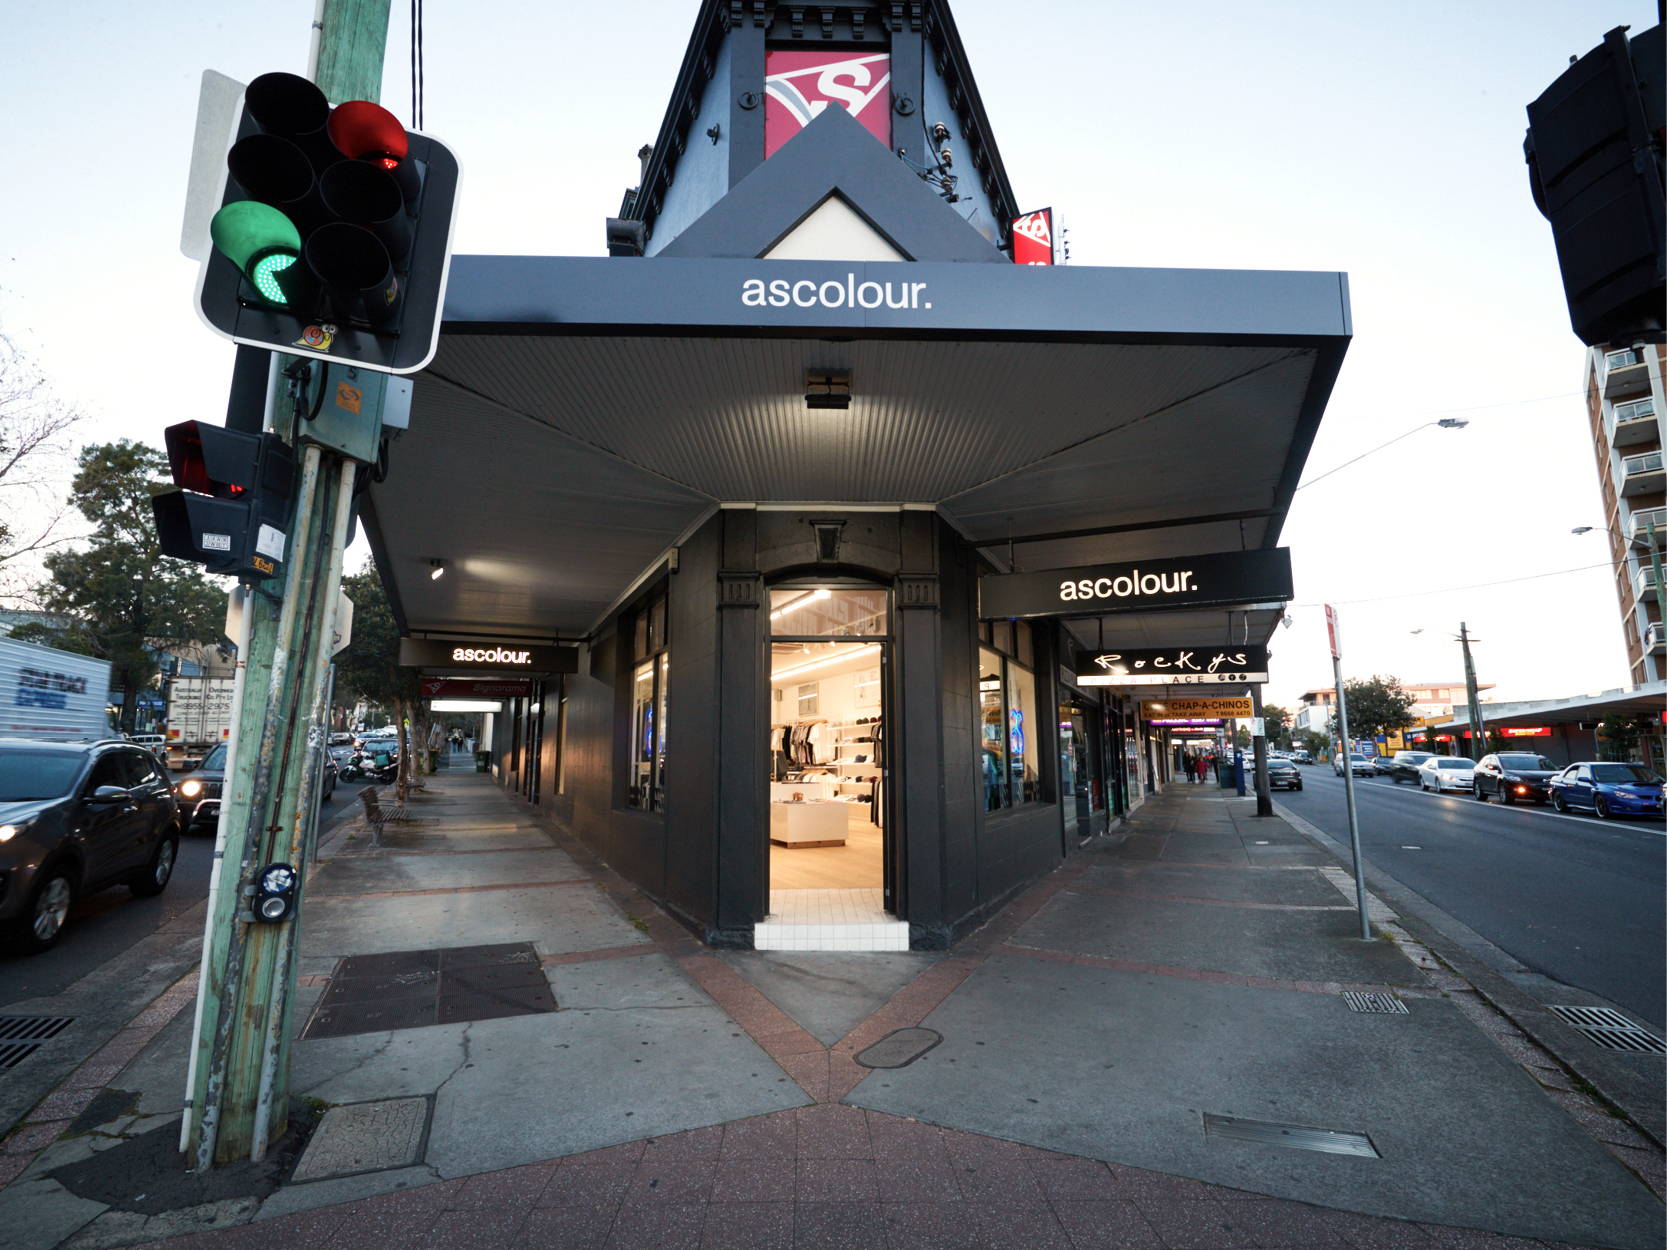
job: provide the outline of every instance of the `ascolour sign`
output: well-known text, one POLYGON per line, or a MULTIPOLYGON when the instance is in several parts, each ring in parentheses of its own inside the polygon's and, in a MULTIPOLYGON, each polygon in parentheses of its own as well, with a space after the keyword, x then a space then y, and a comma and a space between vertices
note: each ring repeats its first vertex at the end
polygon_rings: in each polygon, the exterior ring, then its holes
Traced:
POLYGON ((919 281, 887 281, 859 280, 854 272, 847 272, 842 279, 816 280, 783 278, 767 280, 760 278, 744 279, 741 285, 741 302, 744 307, 855 308, 872 310, 882 308, 897 310, 930 309, 934 306, 924 294, 929 284, 919 281))
POLYGON ((500 647, 494 648, 480 648, 458 647, 452 650, 450 658, 456 662, 523 665, 530 664, 532 653, 528 650, 512 650, 500 647))
POLYGON ((1085 615, 1183 607, 1277 603, 1289 600, 1293 593, 1289 548, 1275 548, 1036 572, 985 576, 980 583, 980 616, 987 619, 1085 615))
POLYGON ((400 665, 444 672, 462 670, 492 670, 536 674, 577 673, 577 651, 574 647, 507 644, 485 641, 465 642, 403 638, 400 643, 400 665))

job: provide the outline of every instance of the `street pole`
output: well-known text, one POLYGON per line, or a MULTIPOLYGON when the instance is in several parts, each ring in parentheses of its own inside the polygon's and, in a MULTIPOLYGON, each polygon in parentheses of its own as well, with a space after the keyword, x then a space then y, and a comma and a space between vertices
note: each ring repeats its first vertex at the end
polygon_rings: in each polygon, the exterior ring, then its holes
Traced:
POLYGON ((1486 730, 1481 714, 1477 682, 1470 647, 1470 640, 1465 623, 1461 622, 1460 638, 1462 650, 1467 693, 1472 747, 1478 760, 1487 753, 1486 730))
POLYGON ((1351 741, 1347 718, 1346 698, 1340 663, 1340 633, 1335 611, 1329 604, 1325 608, 1333 665, 1339 731, 1342 743, 1341 749, 1347 813, 1353 862, 1358 912, 1363 940, 1373 940, 1365 884, 1350 745, 1351 741))
MULTIPOLYGON (((217 850, 216 882, 206 923, 196 1028, 190 1057, 182 1142, 194 1170, 247 1158, 258 1162, 287 1125, 289 1093, 288 1053, 303 887, 297 884, 294 910, 280 923, 256 923, 251 907, 255 879, 267 864, 305 865, 311 813, 317 806, 319 774, 313 758, 324 742, 321 720, 357 458, 321 441, 315 431, 297 456, 300 472, 290 533, 291 555, 279 594, 257 585, 245 599, 248 650, 240 658, 235 720, 217 850)), ((327 98, 378 99, 390 0, 321 0, 310 71, 327 98)), ((293 445, 302 442, 302 411, 324 379, 321 365, 303 363, 292 379, 284 357, 275 357, 267 406, 277 433, 293 445)), ((358 440, 374 448, 380 408, 367 403, 358 440)))
POLYGON ((1263 732, 1253 737, 1254 775, 1256 798, 1256 817, 1273 816, 1269 784, 1266 727, 1262 695, 1262 687, 1260 683, 1252 685, 1251 690, 1254 717, 1263 732))

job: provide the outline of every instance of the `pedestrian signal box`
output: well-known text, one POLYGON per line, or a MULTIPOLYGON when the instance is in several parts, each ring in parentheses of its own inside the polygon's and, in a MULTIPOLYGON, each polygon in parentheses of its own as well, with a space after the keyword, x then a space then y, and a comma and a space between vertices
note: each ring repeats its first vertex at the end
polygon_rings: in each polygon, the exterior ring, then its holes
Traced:
POLYGON ((287 554, 287 535, 294 484, 294 463, 292 450, 273 433, 250 434, 192 421, 169 426, 164 435, 173 480, 180 489, 152 497, 153 512, 162 554, 202 564, 208 572, 235 575, 247 581, 280 576, 287 554))

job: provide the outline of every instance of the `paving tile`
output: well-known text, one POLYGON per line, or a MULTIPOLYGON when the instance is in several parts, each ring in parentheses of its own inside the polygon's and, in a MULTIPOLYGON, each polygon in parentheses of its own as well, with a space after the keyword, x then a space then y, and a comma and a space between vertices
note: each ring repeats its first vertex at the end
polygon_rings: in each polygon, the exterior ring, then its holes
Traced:
POLYGON ((527 1250, 600 1250, 605 1246, 617 1214, 617 1207, 611 1204, 604 1206, 567 1205, 533 1210, 522 1225, 515 1247, 527 1250))
POLYGON ((100 1091, 92 1088, 78 1089, 62 1089, 50 1094, 38 1104, 30 1114, 31 1119, 37 1121, 48 1121, 75 1117, 89 1105, 100 1091))
POLYGON ((864 1112, 857 1108, 835 1105, 800 1108, 797 1113, 798 1129, 798 1155, 800 1159, 823 1158, 873 1158, 873 1148, 868 1131, 868 1121, 864 1112))
POLYGON ((120 1061, 87 1061, 64 1081, 63 1087, 67 1089, 102 1088, 110 1084, 127 1064, 120 1061))
POLYGON ((652 1160, 646 1157, 637 1166, 635 1175, 625 1196, 626 1206, 657 1202, 680 1203, 703 1202, 709 1200, 718 1164, 716 1160, 686 1159, 652 1160))
POLYGON ((536 1205, 551 1178, 559 1168, 559 1163, 551 1161, 476 1175, 466 1179, 461 1189, 446 1205, 452 1209, 524 1208, 536 1205))
POLYGON ((240 1226, 237 1231, 246 1239, 240 1242, 251 1250, 288 1250, 300 1246, 324 1248, 338 1244, 333 1240, 335 1231, 344 1221, 340 1209, 328 1207, 240 1226))
POLYGON ((646 1204, 628 1204, 621 1208, 605 1245, 612 1250, 699 1250, 707 1209, 705 1202, 654 1202, 646 1204))
POLYGON ((26 1124, 7 1137, 0 1147, 7 1154, 25 1154, 30 1155, 52 1143, 73 1121, 66 1119, 26 1124))
POLYGON ((387 1192, 330 1208, 350 1219, 394 1220, 414 1223, 433 1218, 452 1203, 465 1184, 465 1179, 459 1178, 387 1192))
POLYGON ((1343 1232, 1348 1244, 1358 1250, 1434 1250, 1434 1243, 1428 1232, 1416 1224, 1405 1221, 1338 1211, 1331 1213, 1335 1225, 1343 1232))
POLYGON ((1048 1199, 1099 1200, 1112 1198, 1115 1183, 1111 1170, 1101 1161, 1077 1157, 1063 1156, 1059 1158, 1033 1161, 1030 1165, 1030 1171, 1048 1199))
POLYGON ((1131 1200, 1056 1200, 1052 1204, 1056 1215, 1076 1250, 1163 1250, 1163 1242, 1131 1200))
POLYGON ((789 1202, 714 1202, 708 1206, 701 1244, 703 1250, 785 1250, 794 1244, 794 1205, 789 1202))
POLYGON ((644 1144, 643 1161, 659 1159, 703 1159, 710 1160, 718 1158, 724 1135, 724 1127, 720 1125, 686 1131, 661 1137, 648 1139, 644 1144))
POLYGON ((1160 1200, 1200 1200, 1214 1197, 1213 1187, 1193 1179, 1117 1164, 1109 1164, 1115 1183, 1115 1196, 1121 1198, 1160 1200))
POLYGON ((787 1111, 735 1121, 724 1126, 719 1157, 780 1156, 792 1158, 797 1150, 797 1112, 787 1111))
POLYGON ((876 1160, 876 1175, 879 1196, 882 1202, 912 1203, 960 1201, 962 1194, 956 1168, 946 1157, 929 1155, 922 1158, 896 1157, 876 1160))
POLYGON ((1071 1250, 1073 1243, 1051 1208, 1044 1204, 966 1203, 963 1207, 964 1228, 960 1245, 969 1250, 1011 1250, 1016 1246, 1027 1250, 1071 1250))
POLYGON ((641 1159, 646 1147, 646 1140, 637 1140, 609 1147, 605 1147, 567 1157, 564 1162, 569 1164, 576 1163, 584 1164, 623 1161, 635 1162, 641 1159))
POLYGON ((1430 1250, 1541 1250, 1548 1244, 1534 1239, 1505 1236, 1484 1231, 1429 1224, 1416 1225, 1430 1236, 1430 1250))
POLYGON ((1237 1221, 1240 1209, 1261 1205, 1249 1203, 1224 1203, 1209 1199, 1136 1198, 1136 1205, 1142 1215, 1158 1234, 1168 1250, 1235 1250, 1239 1247, 1251 1248, 1257 1244, 1253 1236, 1237 1221))
POLYGON ((973 1163, 995 1161, 1023 1163, 1061 1157, 1051 1152, 996 1137, 952 1130, 944 1130, 945 1144, 952 1158, 959 1162, 973 1163))
MULTIPOLYGON (((942 1203, 908 1203, 886 1204, 883 1208, 887 1226, 888 1243, 892 1250, 970 1250, 973 1246, 982 1244, 982 1232, 967 1204, 959 1202, 942 1203)), ((1020 1241, 1018 1246, 1027 1246, 1027 1242, 1020 1241)))
POLYGON ((737 1203, 792 1202, 795 1196, 796 1166, 791 1154, 778 1157, 745 1157, 719 1160, 710 1200, 715 1203, 737 1203))
POLYGON ((793 1250, 883 1250, 888 1244, 887 1223, 879 1203, 843 1203, 799 1202, 795 1206, 793 1250))
POLYGON ((1349 1246, 1352 1240, 1350 1232, 1356 1218, 1346 1213, 1279 1199, 1262 1202, 1246 1202, 1223 1204, 1236 1228, 1247 1230, 1258 1245, 1296 1248, 1305 1247, 1327 1248, 1349 1246))
POLYGON ((628 1191, 636 1178, 637 1163, 626 1158, 594 1163, 579 1162, 591 1156, 578 1156, 563 1161, 550 1177, 537 1202, 539 1206, 617 1205, 628 1191))
POLYGON ((869 1159, 829 1158, 807 1158, 802 1156, 797 1160, 796 1193, 799 1202, 871 1202, 877 1200, 878 1190, 875 1163, 869 1159))
POLYGON ((870 1139, 875 1158, 890 1158, 896 1156, 917 1158, 934 1157, 948 1158, 944 1131, 933 1125, 907 1118, 871 1111, 867 1113, 870 1139))
POLYGON ((1046 1202, 1046 1194, 1026 1162, 993 1155, 985 1158, 969 1159, 964 1156, 954 1162, 953 1167, 964 1199, 968 1202, 1038 1204, 1046 1202))
POLYGON ((427 1250, 500 1250, 516 1241, 528 1213, 523 1207, 509 1210, 476 1210, 444 1212, 426 1229, 415 1235, 409 1245, 427 1250))
POLYGON ((0 1187, 4 1187, 26 1170, 32 1160, 33 1156, 28 1154, 17 1154, 13 1155, 0 1155, 0 1187))

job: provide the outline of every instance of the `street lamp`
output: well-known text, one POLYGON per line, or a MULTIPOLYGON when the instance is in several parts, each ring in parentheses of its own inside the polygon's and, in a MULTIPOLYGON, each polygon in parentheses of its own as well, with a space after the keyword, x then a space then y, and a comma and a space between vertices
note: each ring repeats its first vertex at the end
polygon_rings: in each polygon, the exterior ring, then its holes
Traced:
POLYGON ((1662 622, 1667 622, 1667 585, 1664 585, 1660 550, 1657 544, 1657 532, 1653 521, 1647 520, 1645 524, 1647 540, 1643 541, 1621 533, 1609 527, 1578 526, 1571 529, 1571 534, 1580 535, 1591 532, 1595 528, 1601 528, 1607 533, 1622 540, 1631 550, 1647 550, 1649 554, 1659 618, 1662 622))
POLYGON ((1459 418, 1443 418, 1437 420, 1423 423, 1408 430, 1384 443, 1372 448, 1297 486, 1297 490, 1304 489, 1333 474, 1424 429, 1432 426, 1445 429, 1458 429, 1466 427, 1469 423, 1467 419, 1459 418))

